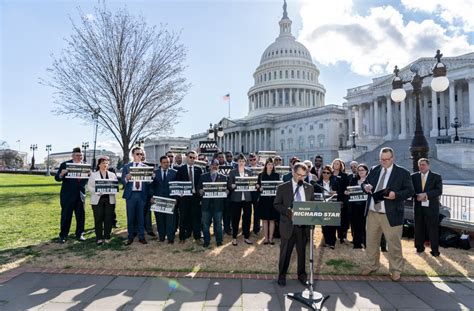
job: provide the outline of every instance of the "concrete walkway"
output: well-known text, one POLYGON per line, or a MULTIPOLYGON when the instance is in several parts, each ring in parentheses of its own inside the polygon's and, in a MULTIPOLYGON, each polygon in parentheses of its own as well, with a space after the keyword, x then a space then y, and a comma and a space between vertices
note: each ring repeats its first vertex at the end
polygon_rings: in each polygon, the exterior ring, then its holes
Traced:
MULTIPOLYGON (((25 272, 0 285, 0 310, 194 310, 308 310, 300 304, 285 297, 286 293, 304 290, 296 280, 288 280, 286 288, 279 287, 274 280, 201 278, 186 278, 170 279, 154 277, 111 276, 25 272)), ((395 283, 388 281, 337 281, 317 281, 316 290, 330 295, 322 310, 474 310, 474 284, 470 282, 403 282, 395 283)))

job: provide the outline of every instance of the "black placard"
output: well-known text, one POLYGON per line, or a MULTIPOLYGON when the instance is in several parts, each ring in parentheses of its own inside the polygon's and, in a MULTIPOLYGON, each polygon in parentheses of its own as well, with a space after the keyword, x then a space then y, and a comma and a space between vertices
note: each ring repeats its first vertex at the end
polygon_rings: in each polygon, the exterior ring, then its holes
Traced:
POLYGON ((119 192, 119 187, 118 180, 102 179, 99 179, 95 180, 95 191, 96 193, 109 194, 115 194, 119 192))
POLYGON ((153 211, 161 213, 169 214, 173 214, 174 213, 174 209, 176 205, 176 200, 174 199, 161 197, 157 196, 153 196, 154 200, 155 203, 150 206, 150 210, 153 211))
POLYGON ((199 149, 200 153, 214 154, 215 153, 219 151, 219 149, 216 141, 200 141, 199 144, 199 149))

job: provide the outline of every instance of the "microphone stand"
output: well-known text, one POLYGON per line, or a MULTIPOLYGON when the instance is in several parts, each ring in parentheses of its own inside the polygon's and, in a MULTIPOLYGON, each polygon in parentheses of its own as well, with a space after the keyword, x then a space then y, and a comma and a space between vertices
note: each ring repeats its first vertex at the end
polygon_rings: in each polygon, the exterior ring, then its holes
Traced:
MULTIPOLYGON (((315 225, 310 225, 310 262, 310 276, 309 281, 307 285, 308 287, 302 292, 295 293, 291 293, 287 294, 287 297, 293 300, 295 300, 305 305, 312 310, 318 311, 321 310, 323 304, 329 297, 329 295, 324 295, 314 290, 313 282, 314 276, 314 229, 315 225)), ((334 195, 325 200, 323 192, 323 202, 326 202, 331 199, 334 195)), ((325 188, 316 183, 313 185, 316 185, 322 189, 327 192, 325 188)))

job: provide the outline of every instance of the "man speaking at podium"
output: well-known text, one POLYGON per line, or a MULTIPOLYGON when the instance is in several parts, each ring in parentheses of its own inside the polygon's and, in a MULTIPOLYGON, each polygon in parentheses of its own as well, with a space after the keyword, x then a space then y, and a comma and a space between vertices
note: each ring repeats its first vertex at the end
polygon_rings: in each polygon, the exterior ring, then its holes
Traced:
POLYGON ((277 189, 276 196, 274 202, 274 207, 280 214, 280 230, 281 238, 279 262, 279 268, 278 283, 281 287, 286 285, 286 276, 290 262, 292 251, 296 243, 297 259, 297 269, 298 279, 302 284, 306 285, 307 280, 305 256, 306 245, 309 237, 309 227, 305 226, 293 225, 292 219, 293 215, 293 202, 304 201, 314 201, 314 190, 313 186, 303 181, 307 174, 308 168, 303 162, 296 162, 293 167, 291 180, 280 185, 277 189))

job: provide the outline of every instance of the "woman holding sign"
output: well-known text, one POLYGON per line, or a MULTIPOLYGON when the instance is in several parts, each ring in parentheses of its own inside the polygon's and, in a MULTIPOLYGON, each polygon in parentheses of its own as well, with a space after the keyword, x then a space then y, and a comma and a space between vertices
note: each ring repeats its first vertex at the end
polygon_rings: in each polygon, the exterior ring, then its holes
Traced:
POLYGON ((251 194, 249 190, 239 189, 237 187, 237 177, 248 177, 252 176, 252 172, 245 168, 246 162, 246 158, 242 153, 238 157, 238 167, 230 172, 228 179, 227 186, 230 192, 230 196, 232 216, 232 245, 237 246, 237 237, 241 215, 243 210, 242 221, 242 229, 244 236, 244 242, 247 244, 254 244, 249 238, 250 234, 251 214, 251 194))
MULTIPOLYGON (((361 249, 363 244, 365 244, 365 231, 366 221, 365 217, 366 195, 362 200, 358 201, 354 201, 350 196, 349 200, 350 217, 353 239, 353 249, 361 249)), ((364 164, 359 164, 357 168, 357 176, 351 179, 349 186, 357 186, 361 189, 361 185, 365 180, 367 176, 368 172, 368 167, 364 164)), ((345 194, 350 195, 350 192, 346 190, 345 194)))
POLYGON ((112 228, 113 216, 113 205, 116 204, 116 195, 118 192, 118 186, 117 177, 115 173, 108 171, 109 161, 109 157, 103 156, 98 159, 98 171, 91 173, 88 183, 88 189, 91 194, 90 202, 91 202, 94 218, 96 241, 97 245, 101 245, 104 243, 109 243, 112 228))
POLYGON ((270 190, 271 193, 266 194, 263 190, 262 186, 262 182, 269 181, 277 182, 280 181, 280 175, 275 172, 274 163, 272 158, 267 158, 265 164, 264 171, 258 175, 257 188, 261 194, 259 198, 258 211, 260 213, 260 217, 263 221, 263 225, 264 235, 265 239, 263 243, 265 245, 269 244, 274 245, 273 238, 275 227, 275 221, 278 216, 278 212, 273 206, 274 201, 276 192, 277 185, 275 185, 275 190, 270 190))
MULTIPOLYGON (((336 194, 335 188, 336 184, 332 177, 333 171, 331 165, 325 165, 322 169, 321 178, 316 182, 315 189, 315 193, 322 193, 323 197, 332 196, 336 194)), ((324 237, 325 245, 323 246, 328 246, 332 249, 336 248, 335 247, 336 239, 336 226, 322 226, 322 232, 324 237)))

